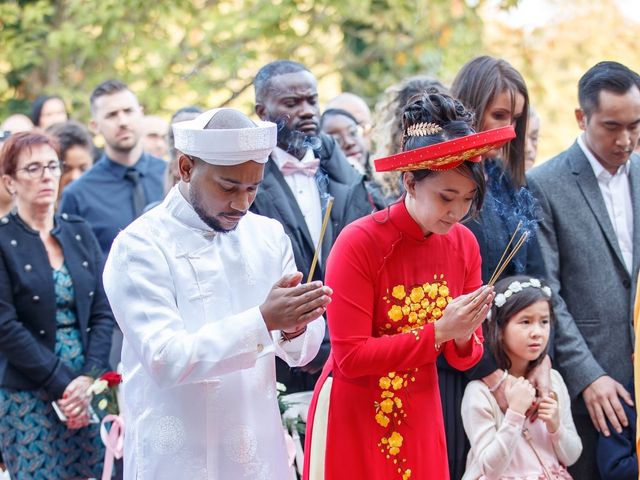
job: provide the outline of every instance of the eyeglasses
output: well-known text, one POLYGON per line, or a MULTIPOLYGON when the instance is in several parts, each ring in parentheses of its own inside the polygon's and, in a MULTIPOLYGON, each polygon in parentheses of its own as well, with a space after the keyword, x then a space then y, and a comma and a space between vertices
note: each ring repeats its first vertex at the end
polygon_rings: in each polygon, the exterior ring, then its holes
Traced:
POLYGON ((16 170, 26 172, 27 176, 32 179, 43 178, 45 170, 48 169, 52 176, 59 176, 61 173, 61 167, 59 162, 55 161, 51 161, 46 165, 35 163, 31 164, 26 167, 16 170))
POLYGON ((344 130, 336 131, 330 134, 342 148, 357 141, 360 138, 362 138, 362 128, 359 126, 354 126, 344 130))

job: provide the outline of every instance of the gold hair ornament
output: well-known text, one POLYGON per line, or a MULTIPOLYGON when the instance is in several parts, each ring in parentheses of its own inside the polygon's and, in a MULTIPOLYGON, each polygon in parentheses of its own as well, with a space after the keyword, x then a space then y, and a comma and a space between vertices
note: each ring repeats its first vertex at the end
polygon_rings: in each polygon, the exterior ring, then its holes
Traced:
POLYGON ((409 126, 406 131, 406 136, 413 137, 418 137, 432 135, 440 132, 443 130, 441 126, 434 123, 430 123, 422 122, 409 126))

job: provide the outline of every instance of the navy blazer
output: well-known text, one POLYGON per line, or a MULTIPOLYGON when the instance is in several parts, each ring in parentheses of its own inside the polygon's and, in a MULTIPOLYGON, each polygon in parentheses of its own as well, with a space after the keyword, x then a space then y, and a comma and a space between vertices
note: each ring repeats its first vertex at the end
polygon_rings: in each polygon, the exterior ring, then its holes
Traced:
MULTIPOLYGON (((637 416, 635 408, 628 406, 625 401, 620 401, 623 407, 630 426, 623 428, 621 433, 618 434, 607 419, 607 424, 611 434, 608 438, 601 434, 598 435, 598 439, 596 455, 598 467, 602 480, 638 480, 638 465, 636 449, 636 426, 637 416)), ((627 390, 631 393, 633 401, 635 402, 635 395, 633 381, 627 386, 627 390)))
POLYGON ((43 388, 55 399, 61 398, 66 387, 74 378, 81 374, 97 375, 107 369, 114 319, 102 286, 103 257, 100 247, 89 225, 81 218, 64 214, 55 218, 55 226, 51 232, 62 248, 65 263, 74 284, 76 314, 81 333, 85 362, 82 372, 75 372, 62 363, 54 352, 56 333, 56 300, 52 270, 45 247, 38 233, 25 224, 15 213, 0 219, 0 386, 20 390, 32 390, 43 388))

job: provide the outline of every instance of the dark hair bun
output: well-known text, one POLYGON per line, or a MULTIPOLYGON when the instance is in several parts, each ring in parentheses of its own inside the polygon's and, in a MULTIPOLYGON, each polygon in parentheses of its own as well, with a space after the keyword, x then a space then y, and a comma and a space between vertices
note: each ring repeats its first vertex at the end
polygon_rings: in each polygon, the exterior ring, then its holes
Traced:
POLYGON ((402 150, 406 151, 464 136, 474 133, 472 126, 474 119, 473 113, 465 108, 461 102, 446 94, 438 93, 434 90, 430 90, 418 94, 412 97, 404 108, 402 116, 403 134, 402 150), (407 128, 420 123, 428 123, 435 124, 441 127, 442 131, 430 135, 418 136, 407 136, 407 128))

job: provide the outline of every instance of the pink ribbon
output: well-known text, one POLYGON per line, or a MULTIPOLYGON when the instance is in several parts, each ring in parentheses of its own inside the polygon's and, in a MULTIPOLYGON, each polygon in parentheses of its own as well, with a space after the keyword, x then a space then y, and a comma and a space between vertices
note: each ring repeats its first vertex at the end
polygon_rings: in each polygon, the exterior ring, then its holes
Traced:
POLYGON ((287 480, 294 480, 298 479, 294 465, 296 457, 296 449, 294 441, 292 437, 289 433, 285 426, 283 427, 283 431, 288 459, 288 464, 289 468, 287 480))
POLYGON ((292 467, 296 457, 296 449, 295 444, 293 439, 286 429, 284 429, 284 434, 285 442, 287 453, 289 466, 292 467))
POLYGON ((119 459, 123 457, 124 443, 124 434, 125 426, 124 421, 120 415, 107 415, 102 420, 100 428, 100 434, 102 441, 106 448, 102 476, 102 480, 107 480, 111 479, 113 469, 114 459, 119 459), (111 429, 107 432, 106 423, 112 422, 111 429))

